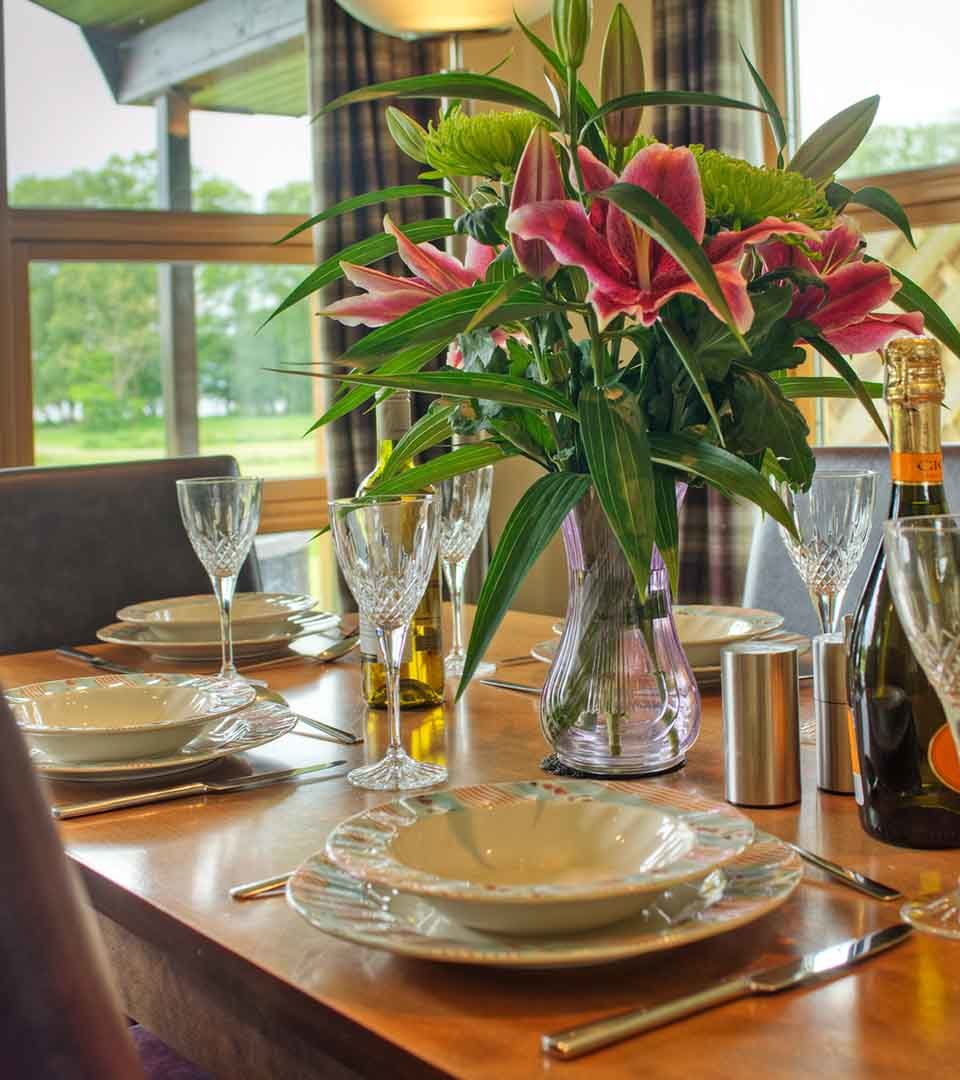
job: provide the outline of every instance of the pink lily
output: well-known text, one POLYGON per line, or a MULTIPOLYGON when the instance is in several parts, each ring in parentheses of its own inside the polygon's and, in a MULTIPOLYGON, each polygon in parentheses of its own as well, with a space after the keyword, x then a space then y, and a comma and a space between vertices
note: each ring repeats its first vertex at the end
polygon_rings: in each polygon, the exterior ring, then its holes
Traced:
MULTIPOLYGON (((582 266, 591 284, 588 296, 603 326, 622 312, 651 326, 665 302, 680 293, 694 294, 714 309, 680 264, 647 233, 616 206, 594 198, 588 216, 576 200, 556 200, 525 206, 513 212, 507 220, 507 230, 526 240, 543 240, 561 264, 582 266)), ((699 244, 704 244, 706 218, 703 194, 695 158, 687 148, 653 144, 639 151, 626 167, 620 180, 641 187, 655 196, 680 219, 699 244)), ((804 224, 770 217, 741 231, 721 231, 703 245, 739 331, 748 329, 754 316, 739 262, 747 245, 759 244, 776 235, 791 234, 814 238, 815 232, 804 224)), ((618 181, 616 175, 585 148, 579 147, 579 154, 586 190, 598 191, 618 181)))
POLYGON ((886 314, 874 310, 891 300, 901 286, 884 264, 863 262, 863 239, 856 225, 848 219, 842 219, 832 230, 817 235, 816 240, 806 242, 804 248, 775 242, 765 244, 759 249, 767 271, 791 268, 820 278, 824 286, 811 285, 797 290, 788 317, 806 320, 818 327, 823 337, 842 353, 855 354, 878 350, 900 331, 918 334, 923 330, 923 317, 919 312, 886 314))
MULTIPOLYGON (((562 174, 552 139, 544 127, 538 126, 531 131, 518 166, 510 199, 510 212, 514 211, 525 205, 563 198, 565 193, 562 174)), ((531 278, 550 281, 560 266, 546 244, 540 240, 525 240, 518 236, 513 238, 513 248, 517 264, 531 278)))

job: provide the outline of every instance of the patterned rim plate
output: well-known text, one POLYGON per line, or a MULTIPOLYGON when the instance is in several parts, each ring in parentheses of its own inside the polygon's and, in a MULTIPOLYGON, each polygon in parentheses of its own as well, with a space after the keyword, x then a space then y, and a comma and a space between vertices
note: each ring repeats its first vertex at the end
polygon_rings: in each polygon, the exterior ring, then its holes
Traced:
POLYGON ((404 956, 443 962, 517 968, 577 967, 613 962, 710 938, 749 924, 783 905, 797 887, 803 874, 801 859, 774 837, 760 832, 755 842, 722 870, 714 871, 700 882, 683 884, 661 894, 637 916, 581 934, 522 938, 488 934, 469 929, 441 914, 426 900, 358 881, 329 862, 321 852, 306 860, 287 883, 287 900, 311 925, 339 939, 404 956))
POLYGON ((67 765, 53 762, 39 750, 31 749, 31 757, 38 772, 50 779, 99 782, 128 782, 147 778, 152 779, 200 768, 227 756, 267 744, 290 732, 297 724, 297 716, 288 708, 273 701, 257 702, 227 717, 211 730, 200 735, 174 754, 125 762, 110 762, 67 765))
MULTIPOLYGON (((594 900, 609 896, 658 891, 685 880, 698 879, 736 857, 754 840, 754 822, 726 804, 719 804, 690 793, 648 785, 639 789, 635 783, 552 779, 480 785, 405 797, 352 816, 335 827, 327 838, 326 853, 330 860, 359 880, 437 899, 496 904, 594 900), (518 884, 457 880, 400 862, 393 843, 402 831, 437 815, 451 815, 451 834, 467 830, 473 813, 526 802, 603 803, 616 807, 636 808, 672 818, 693 835, 672 856, 629 874, 618 872, 606 879, 542 884, 518 884)), ((471 836, 457 839, 469 846, 471 836)))
MULTIPOLYGON (((159 640, 149 624, 115 623, 97 630, 97 638, 103 642, 139 648, 155 659, 178 662, 193 661, 220 661, 221 652, 220 639, 207 642, 159 640)), ((325 629, 338 632, 340 616, 332 615, 329 619, 292 626, 285 631, 257 635, 255 631, 241 632, 235 635, 233 645, 236 660, 264 659, 283 654, 291 642, 307 634, 324 633, 325 629)))
MULTIPOLYGON (((117 612, 117 619, 123 622, 172 625, 179 623, 187 625, 208 624, 212 626, 218 625, 219 618, 214 595, 204 594, 142 602, 126 606, 117 612)), ((235 594, 232 617, 238 627, 245 623, 263 621, 272 622, 309 611, 317 604, 309 595, 297 594, 253 592, 235 594)))

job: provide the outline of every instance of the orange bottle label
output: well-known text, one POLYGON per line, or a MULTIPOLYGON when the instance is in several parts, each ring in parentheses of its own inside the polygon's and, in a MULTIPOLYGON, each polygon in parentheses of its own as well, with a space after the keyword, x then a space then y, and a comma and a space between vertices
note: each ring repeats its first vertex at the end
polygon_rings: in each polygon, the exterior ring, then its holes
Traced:
POLYGON ((860 767, 856 735, 854 724, 854 717, 852 709, 848 708, 847 712, 848 726, 848 733, 850 746, 851 768, 854 775, 860 777, 860 767))
POLYGON ((955 792, 960 793, 960 760, 955 743, 948 725, 944 723, 935 733, 928 745, 928 758, 932 771, 944 786, 955 792))
POLYGON ((931 484, 940 484, 943 480, 943 459, 941 453, 921 453, 893 451, 891 455, 891 479, 895 482, 914 484, 924 483, 931 484))

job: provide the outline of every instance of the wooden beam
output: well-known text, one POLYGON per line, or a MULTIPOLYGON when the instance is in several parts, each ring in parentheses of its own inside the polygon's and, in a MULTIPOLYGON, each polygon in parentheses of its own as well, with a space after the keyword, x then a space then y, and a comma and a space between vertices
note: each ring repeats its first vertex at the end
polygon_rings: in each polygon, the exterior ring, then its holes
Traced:
POLYGON ((187 10, 123 39, 120 50, 121 70, 115 89, 116 100, 123 104, 148 104, 168 89, 181 86, 221 68, 248 61, 267 50, 304 35, 306 27, 305 0, 205 0, 187 10))

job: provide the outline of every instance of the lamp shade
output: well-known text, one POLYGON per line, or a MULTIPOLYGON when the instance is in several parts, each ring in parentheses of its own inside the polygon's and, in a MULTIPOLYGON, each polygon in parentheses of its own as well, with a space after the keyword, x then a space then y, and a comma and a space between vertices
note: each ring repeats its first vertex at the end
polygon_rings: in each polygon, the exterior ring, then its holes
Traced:
POLYGON ((508 29, 514 25, 514 9, 526 24, 536 21, 548 12, 551 0, 471 0, 467 3, 456 0, 337 0, 340 6, 356 19, 374 29, 390 35, 410 40, 465 32, 477 32, 508 29))

